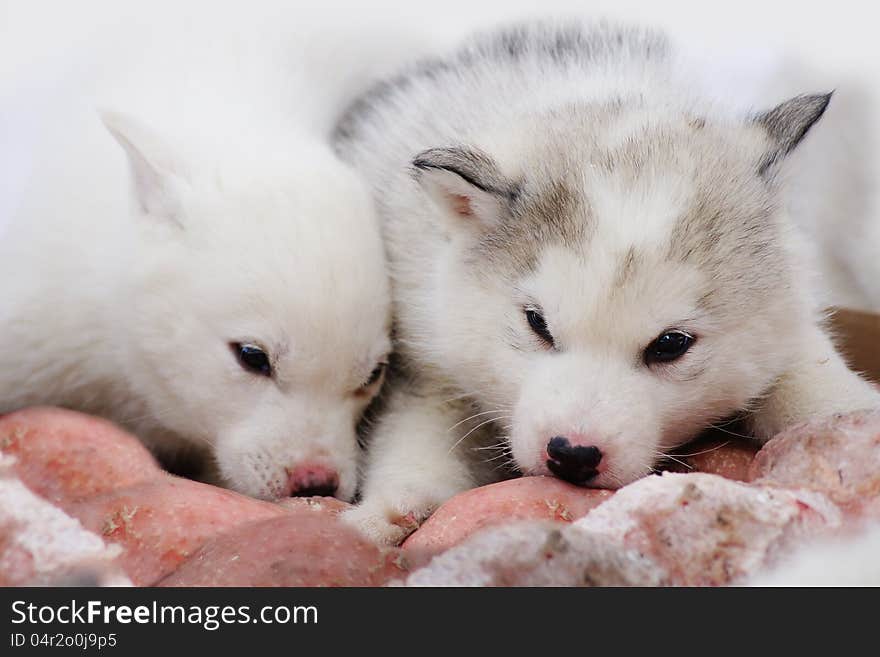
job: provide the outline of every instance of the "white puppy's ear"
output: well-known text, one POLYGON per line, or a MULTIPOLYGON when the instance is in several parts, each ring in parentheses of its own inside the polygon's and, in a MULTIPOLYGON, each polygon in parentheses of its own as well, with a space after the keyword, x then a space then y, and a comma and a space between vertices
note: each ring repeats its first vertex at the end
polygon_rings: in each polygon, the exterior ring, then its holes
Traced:
POLYGON ((485 229, 489 229, 500 221, 509 212, 509 206, 515 195, 515 187, 502 176, 493 160, 483 153, 469 148, 452 147, 432 149, 420 153, 413 161, 416 178, 435 203, 445 212, 455 218, 466 221, 485 229))
POLYGON ((134 191, 138 202, 145 214, 168 220, 180 226, 180 204, 178 188, 183 179, 183 168, 166 144, 147 127, 129 116, 115 112, 103 111, 100 116, 107 129, 122 147, 127 155, 134 185, 134 191))
POLYGON ((822 117, 830 102, 833 92, 824 94, 801 95, 788 100, 769 110, 754 117, 754 122, 764 128, 771 140, 772 146, 764 156, 759 167, 759 174, 763 176, 772 172, 783 159, 798 146, 815 123, 822 117))

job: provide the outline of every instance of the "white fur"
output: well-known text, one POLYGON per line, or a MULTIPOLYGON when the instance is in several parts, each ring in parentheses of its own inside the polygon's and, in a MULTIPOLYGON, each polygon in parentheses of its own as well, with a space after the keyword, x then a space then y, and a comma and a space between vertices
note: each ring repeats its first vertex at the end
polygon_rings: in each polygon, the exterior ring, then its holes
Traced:
POLYGON ((389 351, 389 295, 383 251, 370 196, 358 176, 332 154, 324 139, 355 67, 364 76, 370 56, 339 62, 308 49, 307 26, 298 32, 269 12, 259 21, 232 14, 210 21, 208 14, 165 14, 157 8, 145 16, 99 17, 110 26, 65 56, 74 82, 51 91, 64 69, 61 60, 34 73, 27 86, 3 85, 7 112, 30 138, 17 145, 22 165, 33 164, 7 198, 0 263, 0 413, 35 404, 61 405, 107 416, 126 427, 162 453, 205 452, 216 461, 221 482, 246 494, 269 499, 284 494, 289 471, 300 463, 317 464, 339 473, 338 497, 350 500, 356 489, 357 421, 379 386, 361 387, 389 351), (244 371, 229 346, 236 342, 256 342, 271 354, 273 379, 244 371))

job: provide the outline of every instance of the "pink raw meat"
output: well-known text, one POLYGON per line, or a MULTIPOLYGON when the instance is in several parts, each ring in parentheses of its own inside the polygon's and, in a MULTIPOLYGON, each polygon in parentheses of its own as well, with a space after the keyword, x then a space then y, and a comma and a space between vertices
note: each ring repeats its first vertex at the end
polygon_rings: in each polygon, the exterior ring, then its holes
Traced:
POLYGON ((300 507, 290 511, 282 517, 243 524, 210 541, 172 574, 160 582, 161 586, 377 586, 405 574, 405 563, 399 550, 379 548, 337 519, 334 510, 300 507))
POLYGON ((115 562, 119 548, 109 547, 95 534, 84 529, 79 522, 28 489, 12 472, 12 457, 0 455, 0 586, 49 585, 68 583, 110 584, 121 585, 130 584, 115 562))
POLYGON ((666 470, 679 473, 700 472, 719 475, 734 480, 747 481, 750 466, 760 446, 757 442, 734 436, 725 436, 716 432, 712 435, 672 450, 675 460, 670 460, 666 470))
POLYGON ((488 527, 519 520, 550 520, 567 523, 581 517, 614 494, 608 490, 580 488, 552 477, 540 476, 507 480, 463 492, 445 503, 414 533, 401 546, 413 558, 420 561, 459 543, 472 534, 488 527))
POLYGON ((246 522, 283 516, 286 512, 279 506, 249 498, 227 490, 167 475, 156 479, 108 493, 71 506, 67 512, 80 520, 85 527, 103 537, 107 542, 120 544, 124 551, 119 560, 125 571, 136 585, 151 585, 174 570, 207 541, 246 522))
POLYGON ((823 495, 808 491, 793 491, 752 486, 711 474, 668 474, 646 477, 625 487, 580 520, 566 526, 532 522, 487 529, 434 558, 428 565, 413 572, 406 580, 407 585, 577 586, 612 585, 721 585, 739 582, 775 561, 805 537, 816 536, 840 526, 840 511, 823 495))
POLYGON ((824 493, 852 515, 880 518, 880 411, 864 411, 820 419, 795 426, 773 438, 758 454, 750 470, 750 480, 769 486, 806 488, 824 493))
POLYGON ((613 498, 573 525, 579 530, 609 538, 625 548, 638 551, 665 569, 670 583, 681 585, 721 585, 736 582, 772 562, 800 539, 821 534, 841 525, 841 513, 826 497, 816 492, 753 486, 702 473, 684 474, 667 473, 662 476, 646 477, 618 491, 613 498))
POLYGON ((105 420, 68 410, 39 407, 23 410, 0 417, 0 450, 4 454, 15 456, 16 460, 12 467, 16 475, 35 493, 65 508, 75 501, 160 477, 161 471, 152 456, 137 439, 105 420))

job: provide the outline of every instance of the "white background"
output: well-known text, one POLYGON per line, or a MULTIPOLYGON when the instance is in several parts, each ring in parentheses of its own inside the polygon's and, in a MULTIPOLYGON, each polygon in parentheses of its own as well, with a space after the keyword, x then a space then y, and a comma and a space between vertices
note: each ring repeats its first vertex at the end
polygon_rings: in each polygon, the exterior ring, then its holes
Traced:
MULTIPOLYGON (((305 24, 325 22, 351 26, 414 26, 418 30, 446 34, 462 33, 476 25, 533 16, 566 15, 621 18, 659 26, 708 43, 734 44, 747 48, 780 48, 806 58, 819 66, 842 69, 858 74, 876 88, 880 86, 880 38, 877 33, 877 13, 867 1, 841 0, 834 2, 784 2, 777 0, 745 0, 723 3, 689 0, 654 2, 643 0, 383 0, 364 2, 349 0, 327 0, 315 2, 281 2, 295 18, 305 24)), ((159 1, 33 0, 0 0, 0 72, 20 63, 8 53, 29 42, 41 49, 50 43, 67 44, 125 7, 134 20, 155 11, 159 1)), ((269 4, 279 4, 278 0, 242 2, 211 2, 210 7, 225 6, 237 7, 243 14, 256 13, 269 4)), ((200 4, 182 0, 170 4, 178 13, 200 4)))
MULTIPOLYGON (((880 119, 880 38, 876 13, 867 1, 841 0, 820 3, 747 0, 724 3, 688 0, 653 2, 645 0, 408 0, 288 2, 281 0, 253 0, 246 2, 191 0, 143 0, 139 2, 116 0, 0 0, 0 234, 15 199, 15 188, 25 174, 31 139, 40 132, 39 124, 25 99, 34 88, 76 84, 69 72, 93 43, 114 35, 123 49, 125 38, 118 26, 134 25, 148 19, 198 22, 202 15, 226 12, 245 23, 249 18, 272 12, 283 15, 287 30, 321 39, 332 33, 343 47, 385 39, 394 61, 417 58, 432 48, 449 46, 475 28, 530 17, 570 16, 619 19, 664 28, 692 51, 703 52, 710 69, 716 62, 726 73, 716 79, 730 80, 731 62, 743 68, 743 80, 779 65, 780 55, 791 58, 810 73, 793 78, 785 94, 837 91, 832 109, 839 117, 845 102, 856 103, 861 108, 859 123, 833 129, 851 129, 860 145, 867 145, 857 157, 880 207, 880 194, 876 194, 874 154, 879 150, 880 119)), ((847 217, 844 210, 835 225, 818 228, 815 241, 862 273, 862 288, 873 288, 873 303, 841 293, 835 297, 850 306, 880 308, 880 283, 872 283, 880 269, 880 216, 847 217)), ((742 84, 744 97, 750 91, 742 84)))

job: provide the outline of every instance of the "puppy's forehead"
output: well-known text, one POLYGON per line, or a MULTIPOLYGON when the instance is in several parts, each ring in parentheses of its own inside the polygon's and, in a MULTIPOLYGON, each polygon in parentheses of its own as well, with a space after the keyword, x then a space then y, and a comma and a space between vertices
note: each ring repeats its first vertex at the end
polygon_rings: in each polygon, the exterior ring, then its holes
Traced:
POLYGON ((738 124, 713 124, 700 117, 684 114, 661 122, 651 116, 609 108, 592 123, 580 120, 569 134, 551 128, 528 150, 521 152, 519 193, 511 208, 511 219, 483 239, 476 250, 477 257, 488 261, 498 273, 517 280, 536 270, 542 253, 550 246, 561 246, 589 258, 601 254, 616 254, 620 281, 628 279, 638 260, 664 260, 690 264, 721 282, 732 281, 748 268, 764 267, 765 276, 746 275, 757 286, 767 287, 767 278, 778 274, 781 259, 773 214, 777 210, 773 190, 758 174, 763 137, 757 130, 738 124))
POLYGON ((283 186, 263 188, 265 195, 229 193, 225 203, 218 202, 208 207, 197 223, 187 227, 189 284, 194 288, 193 294, 229 340, 242 337, 261 340, 304 370, 310 368, 348 372, 353 364, 381 357, 388 328, 390 303, 381 238, 367 206, 343 199, 323 205, 298 202, 298 190, 283 186))
POLYGON ((616 344, 628 350, 634 342, 641 343, 665 328, 692 323, 706 317, 700 301, 713 286, 703 271, 691 264, 668 261, 660 252, 636 247, 589 250, 582 253, 557 245, 548 247, 541 255, 536 269, 521 281, 519 288, 529 299, 542 306, 554 331, 566 344, 600 343, 606 347, 616 344))

